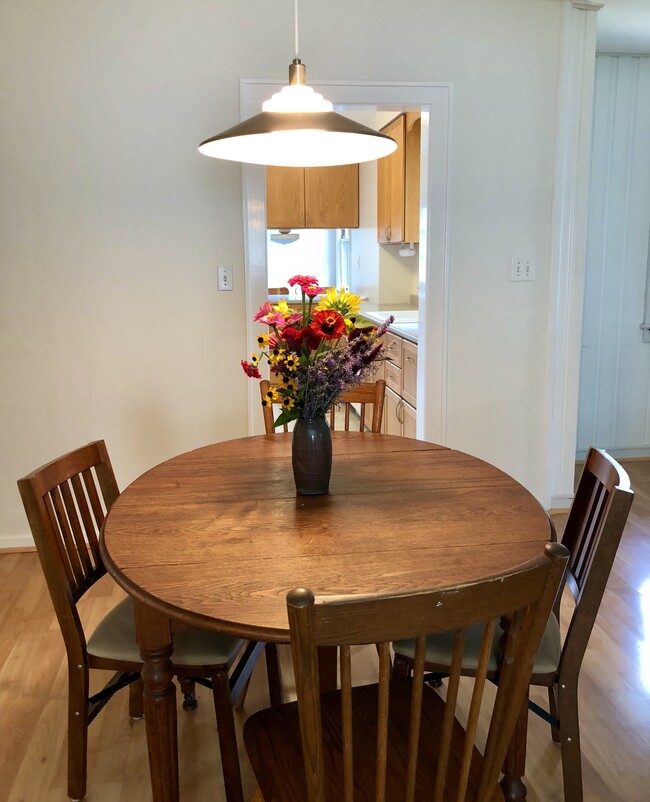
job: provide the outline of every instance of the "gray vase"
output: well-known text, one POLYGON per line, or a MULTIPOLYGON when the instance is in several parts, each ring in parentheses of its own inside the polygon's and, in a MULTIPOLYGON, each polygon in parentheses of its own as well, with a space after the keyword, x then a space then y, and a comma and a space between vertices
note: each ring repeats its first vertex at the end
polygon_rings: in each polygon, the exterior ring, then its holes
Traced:
POLYGON ((308 495, 315 495, 328 493, 332 461, 332 453, 331 432, 325 417, 313 419, 298 418, 293 432, 292 449, 292 464, 296 489, 299 494, 308 495))

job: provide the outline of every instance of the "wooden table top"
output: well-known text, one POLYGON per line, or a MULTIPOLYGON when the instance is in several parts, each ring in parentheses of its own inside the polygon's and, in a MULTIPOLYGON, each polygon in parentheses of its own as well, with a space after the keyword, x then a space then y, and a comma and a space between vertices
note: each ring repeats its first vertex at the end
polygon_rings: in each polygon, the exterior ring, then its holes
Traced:
POLYGON ((223 442, 182 454, 146 472, 121 494, 106 519, 101 545, 108 571, 126 591, 172 618, 253 639, 289 641, 285 601, 287 591, 296 586, 307 586, 320 595, 408 591, 460 583, 509 569, 540 555, 552 532, 548 516, 534 497, 511 477, 475 457, 426 442, 374 434, 333 432, 333 466, 329 493, 321 496, 296 496, 291 466, 291 434, 264 435, 223 442))

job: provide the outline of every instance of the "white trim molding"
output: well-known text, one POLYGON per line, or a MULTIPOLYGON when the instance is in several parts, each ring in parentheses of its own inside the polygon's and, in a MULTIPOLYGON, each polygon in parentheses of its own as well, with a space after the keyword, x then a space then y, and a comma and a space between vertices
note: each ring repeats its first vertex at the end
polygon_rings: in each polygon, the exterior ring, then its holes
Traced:
POLYGON ((564 0, 562 10, 556 136, 556 147, 552 225, 552 250, 546 411, 548 436, 546 449, 547 482, 546 505, 555 508, 568 506, 573 496, 577 437, 577 423, 586 240, 589 172, 595 66, 597 13, 603 4, 584 0, 564 0))
POLYGON ((35 544, 31 534, 22 534, 20 535, 4 535, 0 536, 0 552, 4 551, 35 550, 35 544))

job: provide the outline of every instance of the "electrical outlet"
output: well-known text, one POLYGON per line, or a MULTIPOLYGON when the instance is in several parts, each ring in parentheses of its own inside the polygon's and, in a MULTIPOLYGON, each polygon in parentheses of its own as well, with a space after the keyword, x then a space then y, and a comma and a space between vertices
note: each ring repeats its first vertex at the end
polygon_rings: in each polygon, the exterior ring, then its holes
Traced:
POLYGON ((535 281, 535 261, 533 257, 512 257, 511 264, 511 281, 535 281))
POLYGON ((218 291, 228 291, 233 290, 233 275, 231 266, 218 266, 217 274, 218 280, 218 291))

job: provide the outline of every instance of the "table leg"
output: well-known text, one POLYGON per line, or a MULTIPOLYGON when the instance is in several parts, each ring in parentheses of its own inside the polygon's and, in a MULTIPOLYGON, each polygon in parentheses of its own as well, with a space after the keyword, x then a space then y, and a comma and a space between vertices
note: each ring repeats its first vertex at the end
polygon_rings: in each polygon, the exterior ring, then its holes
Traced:
POLYGON ((526 694, 506 756, 503 767, 503 777, 501 781, 501 786, 506 802, 526 802, 527 790, 522 778, 525 772, 528 714, 528 694, 526 694))
POLYGON ((171 630, 169 620, 152 609, 135 600, 136 633, 143 663, 141 674, 144 686, 144 708, 153 802, 179 802, 176 704, 173 677, 171 630))

